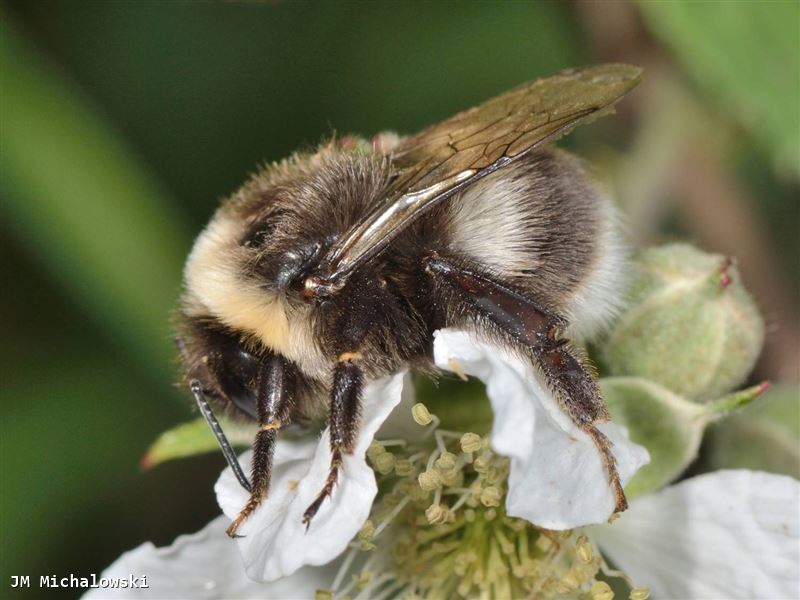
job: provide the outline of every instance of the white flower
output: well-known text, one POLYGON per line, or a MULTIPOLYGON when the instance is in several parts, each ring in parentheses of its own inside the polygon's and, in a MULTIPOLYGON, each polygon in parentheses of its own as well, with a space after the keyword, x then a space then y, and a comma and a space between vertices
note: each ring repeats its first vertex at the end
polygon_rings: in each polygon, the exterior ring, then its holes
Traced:
MULTIPOLYGON (((788 599, 800 597, 800 535, 799 527, 800 482, 786 476, 742 470, 717 472, 698 476, 632 502, 629 510, 613 524, 591 527, 590 534, 608 556, 639 584, 651 587, 655 599, 719 600, 726 599, 788 599)), ((323 567, 304 567, 291 576, 269 583, 256 583, 245 576, 235 543, 223 534, 229 520, 220 516, 197 534, 179 537, 171 547, 156 549, 150 542, 122 555, 101 577, 147 576, 148 589, 96 589, 83 596, 89 600, 120 598, 224 598, 313 599, 315 590, 328 588, 334 579, 340 560, 323 567)))
MULTIPOLYGON (((229 519, 235 517, 248 498, 229 468, 222 473, 215 487, 220 505, 225 513, 196 534, 180 537, 169 547, 156 549, 150 542, 124 554, 103 573, 102 577, 127 577, 131 575, 147 575, 149 588, 97 589, 84 596, 92 599, 119 598, 313 598, 315 590, 329 586, 336 572, 335 566, 320 568, 305 565, 324 565, 339 556, 367 519, 377 491, 374 473, 365 460, 364 455, 377 430, 401 399, 404 372, 367 384, 363 396, 362 425, 354 453, 346 456, 333 497, 322 504, 307 533, 302 523, 302 514, 321 488, 327 476, 330 460, 327 429, 318 440, 292 441, 280 440, 276 446, 270 495, 240 529, 241 538, 232 541, 225 533, 229 519)), ((250 470, 251 451, 240 456, 243 469, 250 470)))
MULTIPOLYGON (((589 436, 577 427, 538 380, 530 366, 505 349, 477 341, 467 333, 450 330, 436 332, 434 348, 435 360, 439 367, 453 370, 455 362, 463 371, 484 381, 495 416, 491 438, 495 451, 512 459, 506 508, 510 516, 523 518, 540 527, 560 530, 607 521, 614 511, 615 501, 601 457, 589 436)), ((597 426, 613 444, 612 449, 623 486, 650 459, 647 450, 631 442, 624 428, 611 422, 597 426)))
MULTIPOLYGON (((475 341, 463 332, 443 330, 436 333, 435 354, 437 365, 448 369, 454 360, 469 373, 485 381, 496 414, 493 438, 497 451, 512 458, 507 512, 549 529, 564 529, 606 521, 614 511, 614 499, 602 461, 592 441, 561 410, 534 377, 532 368, 502 349, 475 341)), ((400 401, 403 373, 368 384, 364 394, 362 424, 355 453, 346 456, 332 497, 325 501, 306 532, 301 518, 324 484, 330 463, 327 429, 317 442, 278 444, 270 495, 238 531, 243 537, 237 539, 248 576, 257 581, 272 581, 291 574, 304 565, 323 565, 340 554, 367 519, 377 491, 374 474, 363 457, 377 430, 400 401)), ((613 444, 623 485, 648 458, 646 450, 628 441, 621 427, 606 423, 602 428, 613 444)), ((216 486, 218 502, 227 516, 234 519, 248 498, 229 469, 224 472, 216 486)), ((245 472, 250 468, 250 453, 241 457, 245 472)))
MULTIPOLYGON (((170 548, 156 549, 148 543, 122 556, 102 576, 149 575, 149 590, 96 591, 87 597, 173 598, 312 598, 315 589, 330 588, 338 567, 330 561, 341 562, 344 550, 365 522, 377 492, 374 475, 363 456, 378 429, 401 399, 402 374, 370 383, 365 390, 362 426, 355 453, 347 457, 332 498, 324 503, 306 533, 301 516, 325 481, 330 457, 326 431, 318 441, 278 442, 271 494, 239 531, 246 537, 233 541, 223 534, 227 519, 220 517, 196 535, 180 537, 170 548)), ((653 495, 637 499, 616 523, 591 528, 592 539, 640 585, 650 586, 662 598, 750 597, 759 593, 791 597, 798 585, 798 507, 800 483, 786 477, 744 471, 715 473, 693 479, 653 495)), ((461 332, 438 331, 435 343, 436 363, 445 368, 459 368, 485 381, 496 416, 491 437, 495 450, 510 457, 509 489, 506 500, 507 512, 547 528, 560 529, 607 521, 615 504, 601 460, 591 440, 564 415, 527 365, 502 349, 474 341, 461 332)), ((611 439, 623 483, 647 460, 646 450, 628 441, 623 428, 607 423, 601 429, 611 439)), ((227 516, 234 517, 248 498, 228 469, 216 484, 218 499, 227 516)), ((244 467, 249 467, 249 455, 243 455, 244 467)), ((380 550, 387 540, 377 541, 380 550)))
POLYGON ((271 599, 280 600, 313 598, 316 590, 329 586, 336 572, 337 565, 333 564, 326 567, 307 567, 297 572, 294 577, 286 578, 267 584, 253 581, 245 575, 240 554, 234 542, 224 533, 230 519, 221 515, 196 534, 181 536, 169 547, 155 548, 152 543, 146 543, 124 554, 101 574, 101 578, 118 578, 124 580, 132 576, 149 586, 136 588, 95 588, 83 596, 85 600, 144 599, 174 600, 191 599, 271 599))
POLYGON ((713 472, 691 478, 653 494, 636 499, 622 516, 611 525, 592 528, 591 535, 605 553, 638 584, 649 586, 656 598, 669 599, 724 600, 733 598, 800 599, 800 482, 788 476, 743 470, 713 472))
MULTIPOLYGON (((307 530, 302 521, 303 514, 325 484, 331 460, 328 428, 317 441, 295 443, 283 441, 277 444, 270 494, 240 529, 237 541, 248 576, 257 581, 271 581, 291 574, 304 565, 320 565, 328 563, 342 552, 367 519, 377 490, 374 472, 366 463, 365 453, 378 429, 401 399, 404 372, 372 382, 365 387, 363 398, 362 423, 354 454, 345 454, 338 482, 331 497, 323 503, 307 530)), ((218 501, 224 513, 233 520, 250 496, 239 484, 230 469, 225 470, 215 486, 218 501)), ((251 452, 240 457, 245 472, 250 469, 251 452)))

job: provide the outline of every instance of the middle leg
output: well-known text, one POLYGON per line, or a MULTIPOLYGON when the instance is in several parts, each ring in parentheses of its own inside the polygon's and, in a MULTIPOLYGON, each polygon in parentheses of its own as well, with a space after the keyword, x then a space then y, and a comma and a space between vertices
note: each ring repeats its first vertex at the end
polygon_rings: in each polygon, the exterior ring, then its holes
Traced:
POLYGON ((361 396, 364 380, 363 372, 359 364, 361 357, 358 352, 344 352, 339 355, 334 371, 329 416, 331 461, 328 477, 323 488, 304 514, 303 521, 307 528, 326 498, 330 496, 338 480, 338 472, 342 465, 342 452, 351 453, 354 449, 360 422, 361 396))

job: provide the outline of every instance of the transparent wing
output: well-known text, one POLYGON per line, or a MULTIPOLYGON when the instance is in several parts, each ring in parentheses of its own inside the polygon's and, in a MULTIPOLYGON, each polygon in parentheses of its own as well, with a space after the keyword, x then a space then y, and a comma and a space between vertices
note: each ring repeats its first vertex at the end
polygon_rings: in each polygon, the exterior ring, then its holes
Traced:
POLYGON ((617 100, 638 83, 641 70, 627 65, 609 64, 566 71, 550 77, 529 82, 431 127, 408 139, 394 151, 392 158, 400 174, 392 189, 408 193, 413 193, 435 185, 465 171, 479 172, 521 156, 541 143, 564 134, 589 116, 599 116, 617 100))
POLYGON ((354 269, 380 252, 405 228, 428 209, 468 185, 521 157, 537 146, 565 134, 578 124, 609 113, 613 104, 640 81, 640 68, 619 64, 606 64, 584 68, 567 70, 553 76, 532 81, 428 128, 406 140, 395 149, 391 157, 396 173, 385 200, 340 239, 326 254, 324 281, 331 283, 341 280, 354 269))

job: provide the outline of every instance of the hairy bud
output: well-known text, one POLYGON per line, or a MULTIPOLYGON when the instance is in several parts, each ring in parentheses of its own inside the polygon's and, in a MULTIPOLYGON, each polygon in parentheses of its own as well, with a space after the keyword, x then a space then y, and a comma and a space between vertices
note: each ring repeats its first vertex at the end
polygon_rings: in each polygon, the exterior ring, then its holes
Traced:
POLYGON ((741 283, 738 271, 731 258, 706 253, 686 244, 674 244, 643 251, 637 260, 635 277, 628 310, 613 331, 605 348, 605 360, 613 374, 642 376, 656 382, 688 399, 705 401, 714 399, 740 385, 750 372, 761 349, 764 337, 764 324, 755 304, 741 283))

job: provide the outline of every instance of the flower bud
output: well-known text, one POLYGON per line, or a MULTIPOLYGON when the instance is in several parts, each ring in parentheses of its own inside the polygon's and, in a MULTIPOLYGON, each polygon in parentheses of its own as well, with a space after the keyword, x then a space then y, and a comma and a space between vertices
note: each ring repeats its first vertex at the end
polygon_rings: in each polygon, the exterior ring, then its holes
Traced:
POLYGON ((635 276, 628 309, 611 334, 605 347, 605 361, 613 374, 641 376, 661 384, 685 398, 704 401, 713 399, 735 388, 748 376, 762 347, 764 336, 764 324, 754 302, 742 285, 738 271, 730 258, 705 253, 686 244, 675 244, 644 250, 637 260, 635 276))

